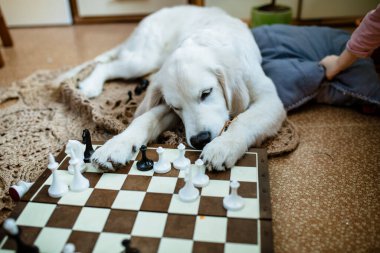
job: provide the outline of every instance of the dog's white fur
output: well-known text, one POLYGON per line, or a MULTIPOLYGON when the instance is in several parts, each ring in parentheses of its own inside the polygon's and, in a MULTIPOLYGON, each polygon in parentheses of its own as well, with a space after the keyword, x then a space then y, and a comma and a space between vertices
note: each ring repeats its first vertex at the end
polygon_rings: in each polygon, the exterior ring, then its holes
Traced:
MULTIPOLYGON (((232 167, 251 145, 258 144, 266 138, 275 135, 281 126, 286 114, 272 81, 266 76, 261 67, 261 55, 252 34, 246 25, 239 20, 231 17, 218 8, 203 8, 191 6, 181 6, 163 9, 149 16, 142 21, 127 41, 116 48, 96 58, 99 63, 91 75, 80 84, 81 91, 90 98, 100 95, 105 80, 116 78, 135 78, 154 73, 144 99, 136 112, 136 117, 127 129, 107 142, 93 154, 92 161, 111 170, 117 164, 123 164, 130 160, 137 148, 155 139, 163 131, 177 122, 178 115, 185 125, 187 141, 190 145, 190 137, 202 131, 211 131, 212 141, 205 146, 201 156, 209 169, 222 170, 232 167), (218 136, 226 121, 235 116, 237 117, 225 132, 218 136), (212 92, 202 101, 202 93, 207 92, 212 88, 212 92)), ((84 66, 82 65, 66 74, 64 78, 74 74, 84 66)))

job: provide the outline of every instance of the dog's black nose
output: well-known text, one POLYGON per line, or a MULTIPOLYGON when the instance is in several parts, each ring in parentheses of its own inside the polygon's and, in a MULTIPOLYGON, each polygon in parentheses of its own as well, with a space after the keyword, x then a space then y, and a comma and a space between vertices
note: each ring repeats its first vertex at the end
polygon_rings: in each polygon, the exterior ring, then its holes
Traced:
POLYGON ((208 131, 203 131, 196 135, 191 137, 190 140, 192 146, 197 149, 202 149, 205 145, 211 141, 211 133, 208 131))

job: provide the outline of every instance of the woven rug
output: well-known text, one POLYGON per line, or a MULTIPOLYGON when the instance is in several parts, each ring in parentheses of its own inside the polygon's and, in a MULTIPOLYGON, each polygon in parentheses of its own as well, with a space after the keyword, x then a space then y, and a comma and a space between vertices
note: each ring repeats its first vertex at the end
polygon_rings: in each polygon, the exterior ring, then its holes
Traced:
MULTIPOLYGON (((125 129, 133 118, 134 112, 145 93, 128 100, 128 91, 133 91, 138 83, 119 80, 112 81, 107 83, 101 96, 90 100, 84 97, 76 88, 78 82, 84 79, 92 70, 94 66, 89 66, 76 76, 61 83, 61 85, 53 84, 53 80, 64 70, 49 71, 45 70, 38 71, 23 80, 14 82, 8 89, 0 89, 0 117, 1 121, 0 132, 0 222, 12 211, 14 204, 8 194, 9 187, 21 180, 32 182, 46 169, 47 161, 47 155, 50 151, 55 155, 60 151, 69 139, 81 139, 82 130, 86 128, 90 130, 93 140, 106 140, 125 129)), ((299 142, 299 136, 293 124, 288 119, 283 125, 277 136, 266 141, 261 146, 267 148, 269 156, 278 156, 295 150, 299 142)), ((158 138, 157 143, 170 144, 175 145, 186 140, 184 135, 183 126, 171 131, 166 131, 158 138)))

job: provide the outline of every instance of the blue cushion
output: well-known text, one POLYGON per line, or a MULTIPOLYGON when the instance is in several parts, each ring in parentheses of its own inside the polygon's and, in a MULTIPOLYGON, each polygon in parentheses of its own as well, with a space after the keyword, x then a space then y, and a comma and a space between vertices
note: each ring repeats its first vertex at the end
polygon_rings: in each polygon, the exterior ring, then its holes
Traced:
POLYGON ((300 106, 313 98, 319 102, 337 105, 351 105, 359 103, 371 103, 380 105, 380 81, 376 72, 374 64, 371 58, 360 59, 347 69, 339 74, 330 82, 324 79, 324 69, 318 62, 326 56, 332 54, 339 55, 345 48, 346 44, 350 37, 350 34, 341 30, 324 27, 308 27, 285 25, 273 25, 269 26, 262 26, 252 30, 254 36, 262 55, 263 59, 262 65, 265 72, 273 81, 286 110, 291 110, 300 106))

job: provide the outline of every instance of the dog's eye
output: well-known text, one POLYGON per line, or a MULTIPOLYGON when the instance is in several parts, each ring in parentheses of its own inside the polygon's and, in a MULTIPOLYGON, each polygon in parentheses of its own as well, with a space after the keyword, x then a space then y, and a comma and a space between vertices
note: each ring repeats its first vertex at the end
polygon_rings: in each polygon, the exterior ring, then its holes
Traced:
POLYGON ((213 89, 212 88, 202 91, 201 98, 200 96, 201 101, 204 101, 211 93, 213 89))

